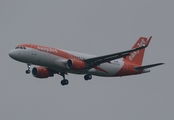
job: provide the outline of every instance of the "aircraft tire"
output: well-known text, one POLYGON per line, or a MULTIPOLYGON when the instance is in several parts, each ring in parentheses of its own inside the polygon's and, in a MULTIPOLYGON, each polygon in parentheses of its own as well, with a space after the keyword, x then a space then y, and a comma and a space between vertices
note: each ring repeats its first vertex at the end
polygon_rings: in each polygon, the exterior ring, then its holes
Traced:
POLYGON ((65 79, 61 81, 61 85, 64 86, 69 84, 69 81, 66 79, 65 79))
POLYGON ((26 74, 29 74, 30 72, 30 70, 26 70, 26 74))
POLYGON ((91 80, 92 79, 92 75, 90 74, 86 74, 84 77, 85 80, 91 80))

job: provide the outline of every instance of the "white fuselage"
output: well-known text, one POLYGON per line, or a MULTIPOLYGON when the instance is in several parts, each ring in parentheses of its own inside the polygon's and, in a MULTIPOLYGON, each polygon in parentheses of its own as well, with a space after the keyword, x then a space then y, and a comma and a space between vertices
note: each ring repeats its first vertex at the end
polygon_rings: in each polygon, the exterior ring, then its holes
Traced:
MULTIPOLYGON (((86 74, 87 72, 93 75, 102 76, 115 76, 118 71, 120 71, 124 64, 124 61, 121 59, 119 59, 108 62, 101 64, 96 68, 92 68, 88 71, 84 70, 76 70, 68 69, 66 66, 66 62, 68 59, 72 59, 74 56, 79 59, 82 60, 84 60, 88 58, 97 57, 93 55, 92 55, 75 52, 64 50, 60 50, 66 52, 66 57, 62 57, 54 54, 51 54, 48 52, 32 48, 27 48, 26 46, 26 49, 14 49, 10 51, 9 55, 14 59, 18 61, 26 63, 30 63, 36 65, 47 67, 52 69, 58 72, 64 72, 78 74, 86 74)), ((125 67, 125 71, 129 68, 125 67)), ((54 50, 53 52, 55 52, 54 50)))

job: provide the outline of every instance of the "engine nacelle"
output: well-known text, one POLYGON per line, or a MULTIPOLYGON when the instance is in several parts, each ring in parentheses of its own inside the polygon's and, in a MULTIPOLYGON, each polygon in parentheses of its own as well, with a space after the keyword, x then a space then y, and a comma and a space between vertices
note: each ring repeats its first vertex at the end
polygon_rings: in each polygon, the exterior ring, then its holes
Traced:
POLYGON ((85 67, 85 62, 80 60, 74 59, 70 59, 68 60, 66 65, 68 69, 81 70, 83 70, 85 67))
POLYGON ((44 78, 53 77, 54 75, 49 69, 42 67, 35 67, 32 69, 32 73, 34 77, 39 78, 44 78))

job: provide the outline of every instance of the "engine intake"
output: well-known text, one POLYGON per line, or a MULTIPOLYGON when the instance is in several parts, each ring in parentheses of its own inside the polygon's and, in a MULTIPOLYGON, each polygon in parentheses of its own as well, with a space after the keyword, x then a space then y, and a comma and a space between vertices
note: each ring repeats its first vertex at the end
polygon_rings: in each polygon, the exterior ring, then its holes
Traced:
POLYGON ((70 59, 68 60, 66 65, 68 69, 78 70, 82 70, 85 69, 85 62, 80 60, 74 59, 70 59))
POLYGON ((42 67, 35 67, 32 69, 32 73, 34 77, 39 78, 44 78, 53 77, 54 75, 49 69, 42 67))

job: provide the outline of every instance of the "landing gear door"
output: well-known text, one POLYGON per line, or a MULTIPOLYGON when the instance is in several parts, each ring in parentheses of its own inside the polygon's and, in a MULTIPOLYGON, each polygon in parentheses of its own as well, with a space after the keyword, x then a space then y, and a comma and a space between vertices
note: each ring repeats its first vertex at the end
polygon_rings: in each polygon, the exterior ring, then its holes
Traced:
POLYGON ((36 46, 33 46, 32 44, 32 55, 37 55, 37 51, 36 46))

